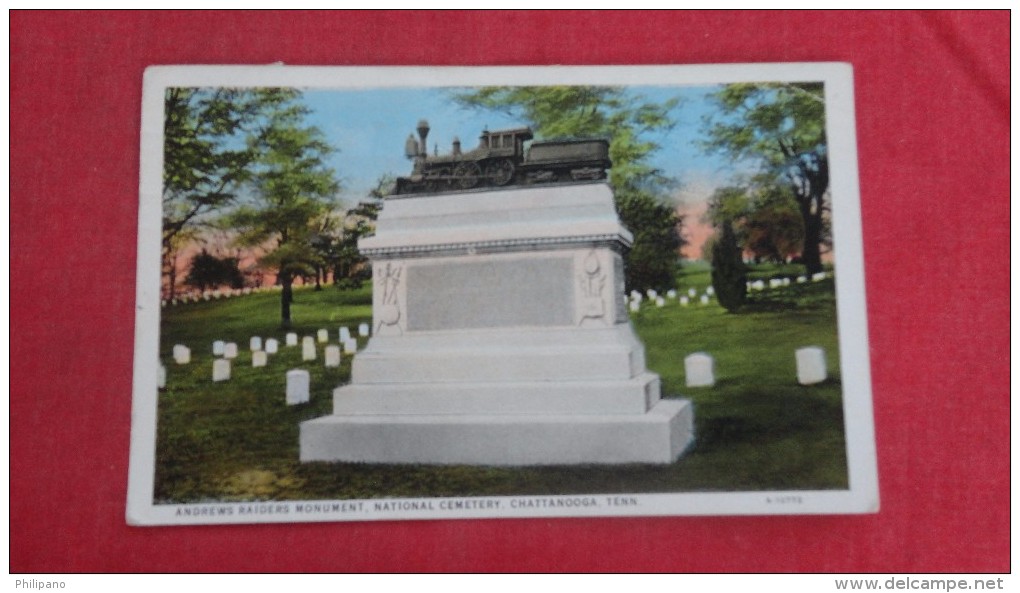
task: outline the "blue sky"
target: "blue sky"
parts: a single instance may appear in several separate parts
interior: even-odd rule
[[[497,112],[461,108],[450,97],[451,89],[431,88],[355,90],[307,90],[303,98],[312,111],[308,121],[323,131],[329,142],[339,150],[330,162],[342,179],[344,201],[349,205],[363,199],[382,174],[407,175],[412,166],[404,156],[404,143],[408,135],[414,133],[418,121],[424,118],[430,122],[429,153],[438,143],[440,153],[448,153],[454,136],[459,137],[465,150],[476,146],[478,134],[486,127],[490,130],[520,126],[526,123]],[[675,197],[678,204],[694,205],[734,173],[734,165],[723,157],[705,154],[698,144],[703,139],[701,118],[714,109],[706,96],[718,87],[647,87],[630,87],[628,91],[659,103],[678,96],[682,101],[672,114],[678,124],[670,132],[651,138],[663,147],[654,156],[653,164],[682,183]]]

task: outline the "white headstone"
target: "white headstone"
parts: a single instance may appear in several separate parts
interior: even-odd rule
[[[213,344],[213,354],[216,356],[222,356],[224,352],[225,348],[225,342],[221,340],[216,340]]]
[[[677,297],[677,291],[674,289],[670,289],[667,293],[667,298],[674,299]]]
[[[341,353],[340,346],[335,344],[326,346],[325,351],[325,367],[339,367],[341,360]]]
[[[357,344],[357,340],[353,338],[345,341],[344,344],[344,353],[349,354],[353,354],[357,352],[358,345]]]
[[[166,380],[167,374],[166,367],[161,363],[160,363],[157,370],[157,385],[158,389],[164,389],[166,385]]]
[[[327,343],[329,340],[329,334],[328,330],[324,329],[319,329],[317,332],[317,339],[319,343]]]
[[[238,351],[237,344],[233,342],[225,344],[224,352],[224,358],[228,359],[232,359],[237,357]]]
[[[684,361],[686,381],[686,387],[692,387],[713,386],[715,382],[714,373],[714,359],[709,355],[702,352],[697,352],[686,357]]]
[[[812,274],[811,279],[813,282],[817,282],[825,279],[826,277],[826,273],[824,272],[817,272],[819,273]]]
[[[275,354],[278,352],[279,344],[278,340],[272,338],[268,338],[265,343],[265,351],[269,354]]]
[[[339,329],[339,341],[344,342],[350,339],[351,337],[349,328],[345,326],[341,326]]]
[[[708,305],[710,301],[709,296],[707,295],[702,295],[700,298],[700,303],[703,305]]]
[[[359,324],[359,335],[362,337],[368,337],[370,332],[369,324],[365,323]]]
[[[636,313],[640,311],[640,301],[636,300],[634,300],[629,303],[629,308],[632,313]]]
[[[307,336],[302,339],[302,360],[306,361],[315,360],[316,356],[316,347],[313,337]]]
[[[177,364],[186,364],[190,363],[191,357],[190,349],[186,346],[178,344],[173,347],[173,358]]]
[[[680,298],[680,304],[685,307],[689,305],[689,298],[686,296],[684,296]]]
[[[708,286],[706,289],[706,294],[712,297],[715,293],[714,286]]]
[[[769,288],[777,288],[783,286],[783,282],[782,279],[774,278],[773,278],[769,280]]]
[[[760,291],[764,290],[765,286],[763,280],[758,280],[754,282],[753,281],[752,286],[755,290]]]
[[[296,333],[291,332],[286,334],[285,341],[286,346],[294,346],[298,344],[298,337]]]
[[[696,289],[692,288],[691,287],[688,291],[688,295],[690,298],[694,298],[695,297],[697,293]]]
[[[805,276],[798,276],[796,280],[798,284],[799,283],[803,283],[807,282],[807,277]]]
[[[265,367],[267,363],[268,356],[266,351],[259,350],[252,353],[252,367]]]
[[[781,281],[783,286],[789,286],[791,283],[790,279],[788,277],[784,277]]]
[[[262,351],[263,347],[262,337],[250,337],[250,350],[254,352],[257,351]]]
[[[811,346],[799,349],[795,353],[797,368],[798,382],[803,385],[808,385],[822,382],[827,379],[827,374],[825,354],[824,350],[820,347]]]
[[[647,296],[650,300],[654,300],[658,295],[656,290],[652,289],[648,289],[646,292]]]
[[[231,370],[231,364],[229,359],[215,359],[213,363],[213,375],[212,380],[215,382],[230,380]]]
[[[663,307],[665,302],[663,298],[661,297],[655,297],[655,303],[657,307]]]
[[[310,375],[309,371],[301,369],[293,369],[286,372],[286,403],[289,405],[294,405],[302,403],[307,403],[310,399]]]

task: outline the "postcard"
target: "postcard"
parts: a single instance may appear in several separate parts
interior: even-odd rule
[[[142,108],[135,361],[127,519],[133,525],[604,516],[837,514],[878,512],[879,496],[872,408],[852,74],[849,64],[793,63],[695,66],[481,67],[152,66],[145,73]]]

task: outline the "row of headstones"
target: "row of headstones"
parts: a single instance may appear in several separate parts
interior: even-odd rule
[[[213,342],[213,355],[223,357],[213,360],[213,382],[230,380],[231,360],[238,356],[238,348],[236,343],[218,340]],[[274,337],[265,340],[264,349],[262,337],[250,337],[249,347],[252,353],[252,367],[265,367],[268,362],[268,354],[278,353],[279,343]],[[339,329],[340,340],[343,344],[343,353],[356,354],[358,346],[357,341],[350,333],[350,329],[344,326]],[[339,367],[341,362],[341,349],[339,345],[327,345],[324,351],[325,367]],[[311,361],[317,358],[316,339],[306,335],[302,340],[302,361]],[[179,344],[173,347],[173,358],[178,365],[189,364],[191,360],[191,351],[189,347]],[[292,332],[285,336],[285,345],[295,347],[298,343],[298,335]],[[158,387],[164,389],[166,380],[166,368],[160,363]],[[316,337],[319,343],[329,342],[329,331],[321,328]],[[366,338],[371,331],[367,323],[359,325],[359,335]]]
[[[770,278],[767,285],[763,279],[745,283],[748,291],[763,291],[766,287],[773,289],[790,286],[792,282],[788,277],[781,278]],[[795,281],[799,284],[810,282],[818,282],[826,279],[829,275],[825,272],[818,272],[808,276],[798,276]]]
[[[798,382],[803,385],[809,385],[824,382],[827,378],[827,369],[825,353],[823,347],[811,346],[796,350],[795,354]],[[697,352],[687,356],[684,360],[684,364],[687,387],[710,387],[715,384],[714,365],[714,360],[709,354],[702,352]]]
[[[286,381],[285,400],[288,405],[294,405],[310,402],[310,371],[303,369],[291,369],[286,372]],[[213,367],[213,381],[223,381],[230,379],[230,361],[226,359],[215,359]],[[166,383],[166,369],[161,363],[158,370],[157,382],[160,389],[164,388]]]
[[[268,292],[282,289],[278,286],[271,286],[269,287],[247,287],[239,289],[233,289],[205,291],[197,294],[186,294],[170,299],[165,299],[161,300],[161,307],[174,306],[181,304],[195,303],[212,300],[226,298],[248,295],[255,293]]]
[[[689,288],[686,294],[678,297],[678,292],[672,289],[666,292],[665,298],[657,293],[654,289],[649,289],[644,295],[637,291],[633,291],[628,295],[623,296],[628,304],[631,312],[638,312],[643,302],[645,302],[647,297],[647,302],[653,303],[658,307],[662,307],[666,305],[667,300],[677,300],[681,306],[688,306],[699,296],[695,288]],[[714,287],[708,286],[705,291],[698,300],[702,305],[707,305],[715,294]]]

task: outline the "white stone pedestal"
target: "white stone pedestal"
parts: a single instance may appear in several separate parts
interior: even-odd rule
[[[332,415],[301,423],[301,460],[390,463],[518,465],[606,463],[669,463],[677,459],[693,440],[693,410],[688,400],[661,400],[659,377],[645,368],[644,350],[629,324],[623,297],[622,252],[630,246],[631,234],[617,222],[611,190],[605,183],[537,186],[504,190],[390,197],[380,214],[375,236],[360,241],[359,248],[372,260],[374,280],[372,338],[353,359],[351,384],[335,389]]]

